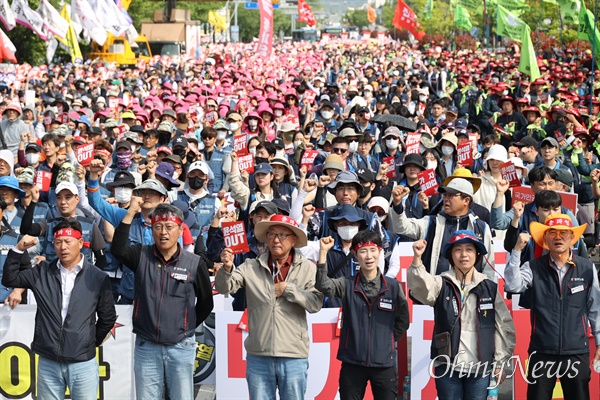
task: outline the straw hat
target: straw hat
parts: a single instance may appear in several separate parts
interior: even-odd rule
[[[536,243],[544,248],[548,250],[549,248],[544,239],[545,232],[550,229],[561,230],[570,230],[573,234],[573,239],[569,246],[573,246],[581,238],[588,224],[584,224],[574,228],[571,219],[567,214],[550,214],[547,218],[544,224],[537,222],[531,222],[530,227],[530,233]]]
[[[281,226],[290,229],[294,233],[297,238],[295,248],[303,247],[307,245],[307,237],[305,232],[299,228],[297,223],[294,219],[284,215],[279,214],[275,214],[268,220],[258,222],[254,229],[254,234],[259,241],[263,243],[267,243],[267,233],[270,227],[275,226]]]

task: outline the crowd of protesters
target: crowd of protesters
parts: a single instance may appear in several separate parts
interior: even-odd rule
[[[248,383],[251,399],[274,399],[277,387],[282,398],[304,398],[308,368],[307,313],[326,307],[343,307],[340,392],[343,399],[362,398],[369,380],[376,399],[395,399],[397,387],[395,341],[404,335],[409,323],[406,297],[434,307],[436,320],[432,353],[439,399],[486,398],[491,372],[498,383],[505,378],[500,368],[482,368],[482,375],[450,376],[458,361],[507,364],[516,343],[513,321],[498,290],[493,241],[500,241],[509,254],[505,289],[520,294],[520,306],[532,309],[531,351],[539,353],[536,361],[583,361],[576,378],[562,378],[565,398],[589,399],[590,353],[599,362],[600,347],[590,349],[587,334],[588,319],[597,347],[600,342],[600,291],[597,272],[588,258],[600,252],[598,200],[600,196],[600,71],[592,69],[591,52],[566,52],[539,60],[542,77],[533,81],[518,72],[518,56],[480,51],[450,51],[434,43],[422,46],[396,42],[327,42],[277,44],[270,59],[254,58],[252,45],[212,44],[196,59],[159,57],[126,69],[95,61],[78,64],[6,67],[0,83],[0,185],[1,247],[14,250],[0,254],[0,264],[6,263],[0,300],[14,307],[26,300],[25,290],[31,288],[39,304],[48,304],[53,288],[38,271],[57,267],[70,294],[79,296],[69,275],[95,266],[107,274],[113,300],[103,299],[104,322],[113,320],[112,304],[135,304],[134,320],[137,392],[145,399],[161,398],[164,383],[171,398],[192,398],[193,330],[212,310],[208,275],[214,275],[217,291],[233,294],[233,310],[248,310]],[[239,254],[226,247],[222,223],[244,221],[249,251]],[[500,166],[511,161],[519,184],[530,186],[535,199],[531,203],[512,202],[512,188]],[[414,242],[414,259],[408,273],[408,294],[398,284],[401,242]],[[36,336],[38,353],[68,364],[90,360],[85,356],[58,355]],[[554,381],[547,379],[530,384],[529,399],[550,398]],[[419,174],[432,169],[437,192],[425,194]],[[462,164],[457,152],[463,142],[471,142],[470,165]],[[578,194],[577,209],[566,208],[558,191]],[[76,149],[94,143],[93,159],[83,162]],[[417,147],[406,145],[413,131],[420,135]],[[69,237],[81,244],[65,250]],[[55,314],[37,321],[51,320],[56,331]],[[94,341],[100,345],[106,326]],[[163,361],[161,353],[176,361]]]

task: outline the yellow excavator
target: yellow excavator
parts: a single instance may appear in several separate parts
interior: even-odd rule
[[[93,41],[92,48],[92,52],[87,56],[91,59],[100,59],[110,63],[115,61],[118,66],[126,67],[129,66],[135,66],[140,59],[144,59],[147,63],[152,57],[150,48],[147,38],[141,35],[135,40],[135,46],[132,47],[125,37],[116,37],[109,33],[107,40],[102,47]]]

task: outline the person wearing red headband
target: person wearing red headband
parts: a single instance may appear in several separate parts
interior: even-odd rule
[[[372,230],[363,230],[355,235],[352,241],[352,250],[360,266],[360,273],[355,276],[348,276],[332,279],[327,276],[327,252],[333,247],[335,242],[331,236],[320,239],[320,251],[317,269],[316,288],[326,296],[342,298],[342,323],[340,341],[337,357],[342,363],[339,383],[341,400],[363,398],[366,390],[367,381],[370,381],[374,398],[378,400],[396,399],[397,393],[396,349],[394,343],[403,336],[409,325],[408,307],[406,297],[397,280],[383,275],[378,266],[379,257],[382,250],[381,236]]]
[[[133,331],[137,335],[134,353],[134,369],[136,394],[138,399],[161,400],[165,385],[168,399],[194,400],[194,365],[197,348],[195,330],[209,315],[213,308],[213,298],[208,269],[213,267],[204,258],[184,250],[179,244],[178,239],[183,233],[184,213],[178,208],[169,204],[159,204],[149,215],[154,245],[129,244],[131,224],[140,211],[144,200],[135,196],[131,199],[130,207],[115,231],[111,251],[113,256],[134,272],[135,279]]]
[[[79,221],[65,219],[54,226],[53,233],[53,244],[58,257],[50,261],[43,261],[34,268],[20,270],[20,266],[24,259],[29,260],[27,250],[37,244],[38,238],[26,235],[9,251],[5,265],[2,282],[4,286],[31,289],[37,302],[35,333],[31,348],[39,357],[37,376],[37,394],[40,399],[63,399],[67,385],[73,399],[96,399],[99,383],[99,368],[96,359],[96,347],[101,345],[108,336],[117,319],[109,276],[86,259],[81,252],[85,244],[82,235],[82,227]]]

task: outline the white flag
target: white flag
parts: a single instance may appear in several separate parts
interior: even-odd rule
[[[138,38],[139,35],[133,24],[130,24],[126,32],[126,37],[131,47],[135,48],[139,45],[134,41]]]
[[[72,0],[71,5],[71,17],[73,21],[75,14],[81,22],[83,29],[87,30],[89,37],[102,47],[107,39],[108,35],[105,28],[102,25],[94,13],[92,8],[87,0]]]
[[[107,31],[117,37],[119,37],[125,33],[130,24],[126,19],[124,15],[113,0],[90,0],[89,3],[99,20]]]
[[[52,63],[53,58],[55,53],[58,46],[58,42],[56,38],[53,36],[46,41],[46,56],[48,64]]]
[[[45,41],[47,37],[44,27],[45,24],[40,15],[31,9],[28,4],[25,0],[13,0],[12,4],[11,9],[14,15],[16,22],[20,24],[25,26],[33,31],[37,35]]]
[[[37,10],[37,13],[41,16],[48,31],[61,38],[65,38],[67,34],[69,28],[69,24],[51,4],[48,0],[41,0],[40,5]]]
[[[0,18],[5,26],[7,30],[12,30],[16,25],[15,17],[9,5],[8,0],[0,0]]]
[[[0,30],[0,32],[2,35],[2,39],[5,47],[7,47],[11,52],[16,53],[16,48],[15,46],[5,33],[4,31]]]

